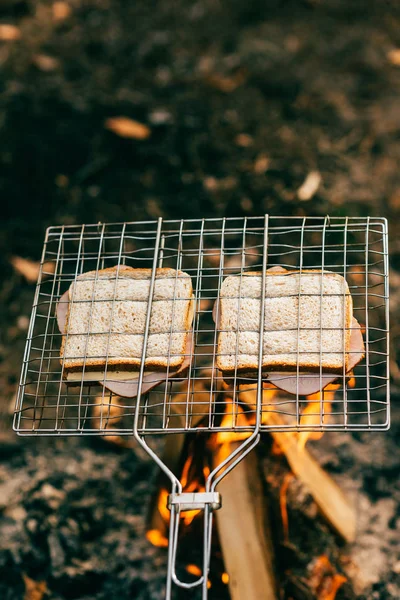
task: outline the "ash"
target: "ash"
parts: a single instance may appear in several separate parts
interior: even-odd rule
[[[117,451],[97,442],[89,444],[77,439],[59,440],[47,439],[25,441],[11,450],[12,454],[0,467],[0,506],[2,513],[0,524],[0,597],[4,600],[15,600],[25,598],[25,578],[46,582],[47,595],[56,600],[72,599],[87,600],[113,599],[162,600],[166,568],[166,554],[151,545],[145,538],[145,518],[156,469],[147,458],[131,450]],[[27,595],[30,600],[37,597]]]

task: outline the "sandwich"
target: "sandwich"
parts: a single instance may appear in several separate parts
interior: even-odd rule
[[[60,353],[63,375],[67,382],[98,381],[119,395],[137,396],[137,385],[141,363],[152,273],[152,269],[137,269],[121,265],[111,268],[84,273],[78,276],[58,302],[57,317],[60,330],[63,335]],[[142,393],[166,379],[183,372],[189,363],[191,351],[191,328],[193,317],[193,292],[191,278],[187,273],[167,268],[156,269],[150,320],[146,350],[144,378],[142,384]]]
[[[359,325],[353,316],[353,304],[348,285],[342,276],[334,272],[315,270],[287,271],[281,268],[266,271],[262,369],[262,378],[292,393],[313,393],[352,369],[364,356],[364,346]],[[241,381],[257,378],[259,367],[260,320],[262,272],[248,272],[241,275],[231,275],[224,280],[220,289],[219,302],[213,309],[219,332],[216,363],[225,380],[235,379]]]

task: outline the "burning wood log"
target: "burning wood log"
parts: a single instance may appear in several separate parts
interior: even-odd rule
[[[323,515],[336,532],[348,542],[354,541],[356,532],[356,516],[355,511],[342,491],[336,483],[320,466],[307,450],[301,442],[297,433],[287,432],[270,431],[271,435],[284,453],[294,474],[306,485]],[[263,413],[263,422],[272,426],[281,427],[286,423],[280,414],[271,411]],[[241,400],[251,405],[255,404],[256,392],[252,390],[241,391]]]
[[[252,452],[246,457],[220,482],[218,489],[222,496],[222,508],[216,512],[216,516],[219,536],[226,571],[228,572],[231,600],[260,600],[275,600],[277,596],[273,565],[273,552],[266,500],[262,487],[261,479],[259,474],[256,454]],[[226,456],[236,449],[238,442],[226,442],[218,446],[214,456],[214,466],[219,466]]]

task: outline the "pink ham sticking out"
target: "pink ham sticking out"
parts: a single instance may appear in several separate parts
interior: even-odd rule
[[[265,388],[271,383],[277,387],[291,394],[308,395],[315,393],[324,388],[329,384],[343,376],[323,371],[321,377],[319,373],[300,372],[297,378],[297,373],[281,372],[272,372],[264,376]],[[350,339],[349,358],[349,362],[346,375],[361,361],[364,356],[365,348],[360,325],[354,317],[352,319],[352,327]],[[219,329],[220,313],[217,309],[218,300],[216,300],[212,312],[213,319],[216,324],[217,329]],[[278,267],[270,270],[281,271],[286,271]]]
[[[191,332],[188,336],[184,360],[179,370],[168,373],[166,372],[161,373],[152,371],[148,372],[144,371],[142,383],[141,394],[145,394],[155,387],[166,381],[183,374],[186,369],[190,366],[191,357],[193,350],[193,335]],[[113,377],[113,372],[109,372],[106,379],[99,380],[100,384],[113,393],[119,396],[130,398],[135,398],[138,394],[138,373],[131,373],[125,380],[120,378]],[[57,321],[60,332],[64,334],[66,330],[69,299],[69,293],[67,290],[60,298],[57,304],[56,313]],[[76,381],[70,383],[80,384],[82,380],[78,378]]]
[[[344,376],[326,372],[323,372],[321,378],[319,373],[305,373],[299,373],[298,380],[298,394],[307,396],[317,392],[336,380]],[[351,334],[350,338],[349,359],[346,376],[364,357],[364,344],[360,326],[356,319],[353,316]],[[274,372],[268,374],[268,381],[277,387],[291,394],[297,395],[297,373]]]
[[[62,334],[65,332],[67,322],[67,318],[69,301],[69,291],[66,291],[60,298],[57,304],[56,313],[57,321],[59,329]]]
[[[193,350],[193,336],[191,332],[188,336],[184,360],[179,370],[168,372],[148,372],[144,371],[141,390],[141,394],[143,395],[147,393],[152,389],[167,380],[170,380],[183,374],[190,365],[191,357]],[[100,384],[113,393],[119,396],[131,398],[135,398],[138,394],[138,378],[130,380],[120,381],[112,380],[112,372],[107,374],[108,379],[105,381],[99,381]]]

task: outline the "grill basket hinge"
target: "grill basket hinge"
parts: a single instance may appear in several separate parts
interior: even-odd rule
[[[187,493],[169,494],[167,505],[170,511],[173,506],[177,506],[179,511],[197,510],[198,509],[202,510],[205,509],[206,505],[209,505],[211,510],[218,510],[221,506],[221,495],[217,492],[200,492],[196,493]]]

